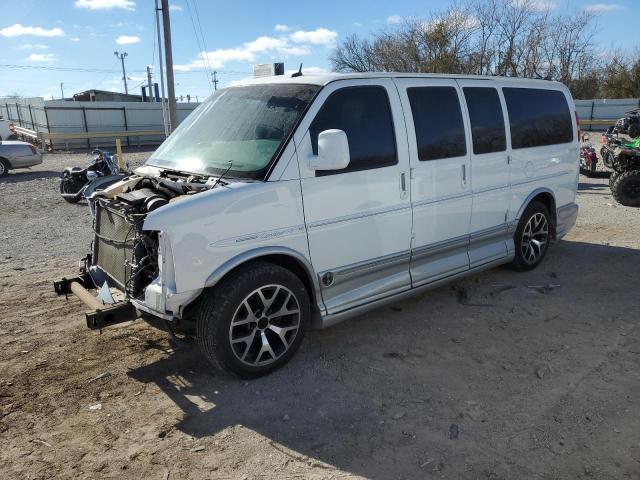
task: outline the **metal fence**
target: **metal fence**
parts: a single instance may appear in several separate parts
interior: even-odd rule
[[[634,98],[628,99],[605,99],[583,100],[575,100],[576,108],[581,124],[581,130],[585,131],[602,131],[606,130],[607,126],[612,125],[627,112],[634,109],[640,108],[640,99]]]
[[[124,143],[129,146],[156,145],[164,140],[164,125],[161,103],[123,102],[81,102],[57,100],[45,101],[41,98],[6,99],[0,99],[0,115],[14,122],[21,127],[33,130],[36,134],[45,133],[55,134],[50,141],[53,148],[91,148],[115,144],[115,137],[109,137],[104,133],[113,132],[120,132],[119,136],[124,137]],[[193,103],[177,103],[178,122],[184,120],[199,104]],[[85,139],[64,138],[65,134],[76,134],[84,132]],[[144,131],[146,135],[135,135],[136,131]],[[90,137],[91,132],[95,132],[97,137]],[[121,135],[121,132],[131,132],[127,135]]]
[[[115,142],[115,137],[109,137],[108,132],[118,132],[128,146],[157,145],[165,139],[161,103],[125,102],[81,102],[57,100],[47,101],[40,97],[16,99],[0,98],[0,114],[22,127],[32,130],[37,134],[43,133],[54,134],[48,141],[53,148],[90,148],[104,146],[112,146]],[[640,108],[640,99],[596,99],[592,100],[575,100],[576,107],[583,131],[603,131],[629,110]],[[178,122],[184,120],[199,104],[193,103],[177,103]],[[81,134],[82,138],[65,138],[65,134]],[[134,135],[135,131],[144,131],[145,135]],[[90,136],[91,132],[97,133],[95,137]],[[128,132],[127,136],[121,133]]]

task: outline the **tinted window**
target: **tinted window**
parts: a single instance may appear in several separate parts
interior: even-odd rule
[[[486,88],[466,87],[463,89],[469,113],[472,134],[473,150],[474,154],[479,154],[503,151],[506,149],[506,143],[503,114],[497,90],[493,88]]]
[[[461,110],[456,89],[452,87],[414,87],[407,90],[412,112],[418,149],[418,156],[421,161],[461,156],[466,154],[465,134]]]
[[[395,138],[389,102],[386,90],[382,87],[373,86],[371,87],[351,87],[338,90],[331,94],[312,123],[310,129],[313,153],[317,155],[318,143],[318,133],[328,129],[339,129],[345,132],[348,139],[350,154],[350,164],[344,170],[328,171],[316,171],[317,176],[384,167],[396,164],[397,160]]]
[[[512,145],[514,149],[566,143],[573,141],[573,124],[572,119],[565,96],[561,91],[521,88],[503,88],[508,111],[510,124]]]

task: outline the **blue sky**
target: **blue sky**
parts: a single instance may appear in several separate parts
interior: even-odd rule
[[[252,64],[284,60],[286,69],[293,70],[302,62],[306,71],[330,69],[328,57],[335,45],[351,33],[365,34],[390,26],[403,17],[424,17],[447,6],[449,0],[400,0],[381,2],[361,0],[326,0],[322,2],[237,0],[172,0],[171,15],[177,95],[202,98],[211,92],[191,20],[200,21],[211,67],[219,72],[220,87],[252,75]],[[126,64],[130,91],[139,93],[146,65],[159,65],[155,41],[154,0],[23,0],[17,1],[1,0],[0,13],[0,96],[16,93],[26,96],[60,97],[60,81],[66,96],[91,88],[123,91],[119,61],[113,51],[127,52]],[[601,50],[620,48],[631,49],[639,46],[640,4],[637,0],[536,0],[540,5],[549,6],[556,12],[587,9],[597,16],[596,42]]]

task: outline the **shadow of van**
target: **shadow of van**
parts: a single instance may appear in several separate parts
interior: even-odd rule
[[[450,478],[521,478],[574,477],[584,472],[585,466],[597,465],[600,478],[621,478],[636,467],[630,436],[611,437],[612,424],[626,425],[630,435],[640,430],[640,417],[619,409],[620,398],[640,396],[640,340],[636,328],[640,294],[629,286],[637,279],[640,250],[567,241],[557,243],[539,269],[522,275],[500,268],[466,279],[444,287],[322,331],[311,332],[296,357],[286,367],[266,377],[246,382],[223,375],[208,366],[195,348],[182,348],[160,361],[129,371],[132,378],[144,383],[155,383],[184,413],[174,428],[204,441],[227,428],[240,425],[263,436],[268,443],[296,461],[308,463],[314,459],[350,473],[376,479],[425,477],[428,473],[443,474]],[[461,289],[472,302],[459,302]]]

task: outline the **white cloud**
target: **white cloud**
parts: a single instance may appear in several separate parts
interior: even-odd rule
[[[293,33],[289,36],[292,41],[296,43],[306,43],[329,46],[333,46],[337,37],[337,32],[323,28],[317,28],[316,30],[310,31],[304,31],[300,30]]]
[[[227,62],[236,61],[255,62],[260,55],[268,55],[281,57],[310,55],[311,51],[310,47],[306,45],[293,45],[288,38],[284,37],[279,38],[267,36],[262,36],[250,42],[247,42],[238,47],[226,49],[219,49],[207,52],[201,52],[198,59],[193,61],[188,64],[174,65],[174,69],[178,71],[188,71],[199,68],[204,68],[206,58],[212,68],[222,68]]]
[[[362,26],[364,25],[360,22],[353,22],[353,26],[354,26],[358,28],[364,27]]]
[[[57,37],[64,36],[65,32],[59,28],[46,29],[41,27],[24,26],[20,24],[14,24],[14,25],[0,29],[0,35],[7,37],[13,37],[27,35],[47,37]]]
[[[44,54],[37,54],[33,53],[28,58],[27,56],[26,61],[39,62],[52,62],[56,59],[54,55],[50,53]]]
[[[290,30],[292,28],[284,24],[276,24],[274,28],[275,31],[282,32],[286,32]]]
[[[70,40],[73,42],[79,42],[80,40],[80,38],[78,37],[72,37]]]
[[[140,39],[138,36],[122,35],[118,37],[117,36],[116,43],[120,45],[124,45],[135,44],[140,43]]]
[[[23,44],[17,48],[21,50],[30,49],[49,49],[49,45],[37,44]]]
[[[330,70],[325,69],[321,67],[314,66],[310,67],[304,67],[303,65],[302,71],[304,75],[317,75],[330,73]],[[290,69],[292,70],[287,70],[285,71],[285,75],[290,75],[294,73],[298,72],[298,69]]]
[[[556,4],[554,0],[511,0],[511,3],[514,7],[523,8],[534,11],[543,11],[550,10],[556,7]]]
[[[607,12],[623,10],[624,8],[623,6],[616,4],[599,3],[595,4],[585,5],[585,11],[592,13],[605,13]]]
[[[134,11],[136,4],[134,1],[130,0],[75,0],[75,6],[79,8],[83,8],[91,10],[108,10],[118,8],[130,11]]]
[[[401,23],[402,22],[402,18],[401,16],[396,14],[397,15],[392,15],[387,18],[387,23],[391,25],[396,25]]]
[[[169,9],[170,11],[174,11],[179,12],[183,11],[183,9],[180,5],[174,4],[170,4]]]

